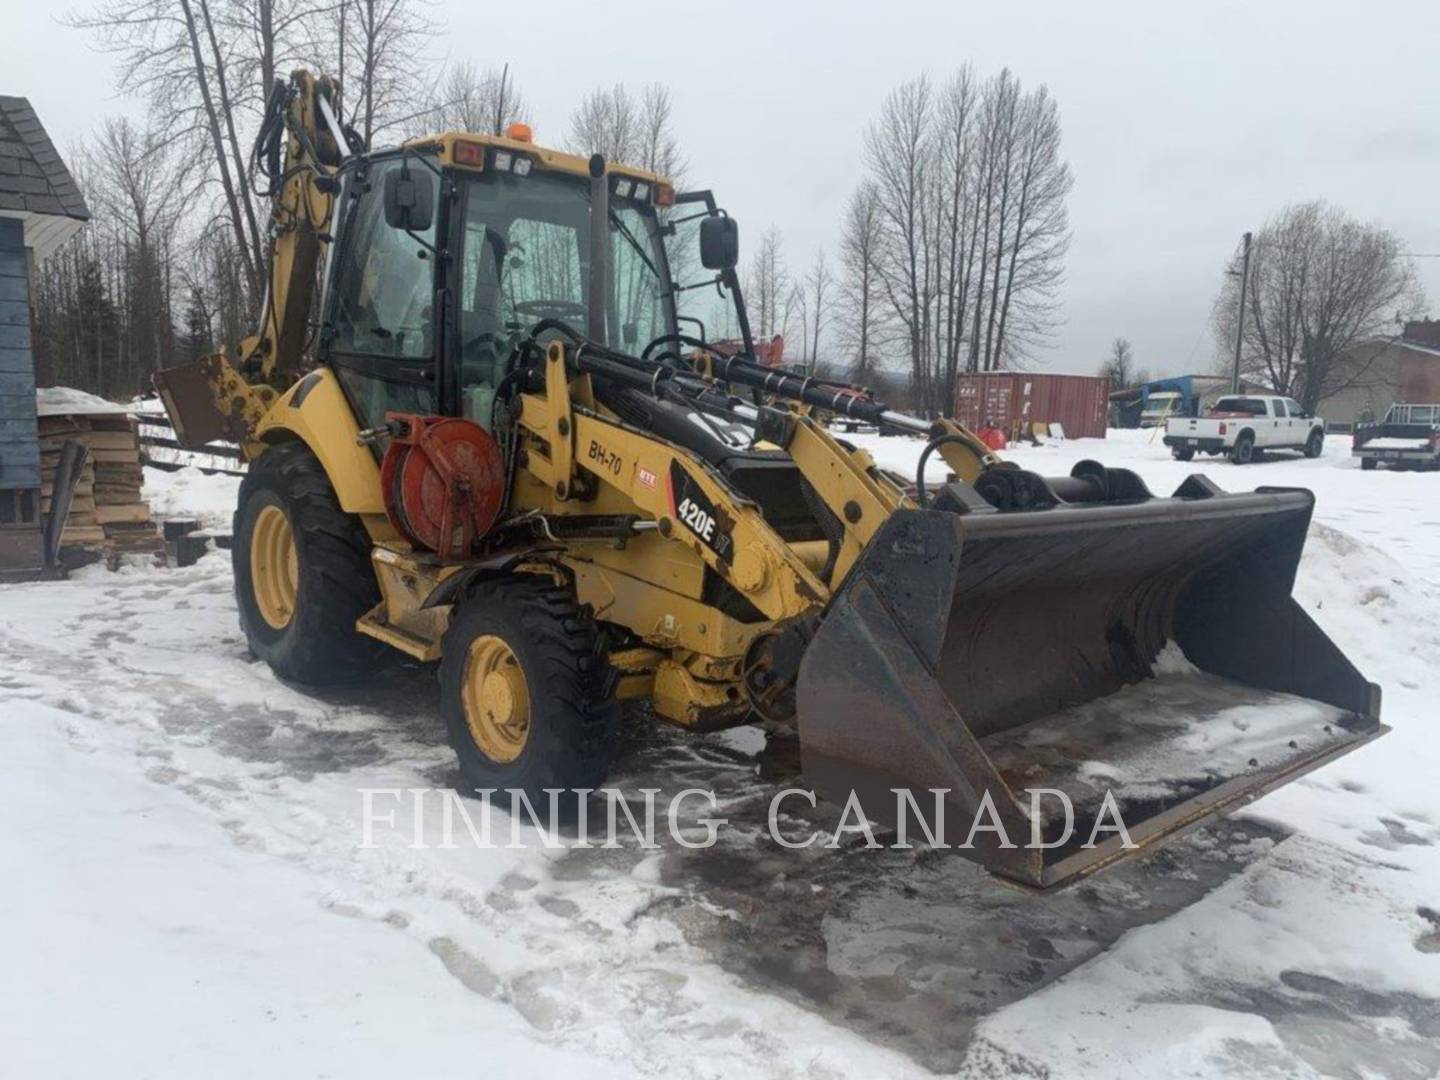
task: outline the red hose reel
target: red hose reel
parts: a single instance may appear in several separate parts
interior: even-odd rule
[[[393,432],[381,466],[382,491],[387,515],[396,529],[417,548],[432,551],[447,561],[469,556],[474,542],[488,532],[500,515],[505,494],[504,458],[496,441],[479,425],[464,419],[391,412],[385,419]]]

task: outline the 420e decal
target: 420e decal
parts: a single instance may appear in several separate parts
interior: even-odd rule
[[[669,473],[670,505],[675,519],[725,562],[731,561],[733,553],[733,540],[728,527],[729,521],[722,523],[713,503],[691,476],[678,462],[672,460]]]

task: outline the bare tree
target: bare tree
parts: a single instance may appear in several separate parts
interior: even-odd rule
[[[109,0],[89,14],[70,17],[70,25],[92,31],[100,48],[121,56],[117,80],[120,91],[144,96],[155,115],[166,117],[165,134],[171,140],[195,139],[190,152],[203,157],[218,183],[244,275],[248,306],[253,310],[259,301],[264,253],[260,226],[245,182],[247,155],[243,154],[235,127],[236,117],[226,74],[232,52],[208,0]]]
[[[658,84],[648,84],[637,100],[622,83],[608,89],[598,87],[585,97],[572,114],[570,121],[570,146],[577,152],[586,154],[601,153],[608,161],[634,166],[678,180],[684,167],[673,125],[673,103],[668,89]]]
[[[466,60],[449,65],[430,96],[430,107],[416,116],[411,127],[415,135],[451,130],[481,133],[502,134],[511,123],[528,120],[529,109],[508,68],[478,70],[472,62]]]
[[[803,369],[808,368],[808,357],[810,314],[809,298],[803,280],[792,283],[787,293],[782,310],[781,327],[780,332],[787,341],[798,338],[800,343],[799,358],[799,366]],[[796,319],[799,322],[798,334],[794,332]]]
[[[1060,123],[1055,103],[1044,86],[1028,92],[1008,69],[982,83],[964,66],[937,89],[923,76],[893,90],[865,134],[865,157],[878,208],[879,237],[874,265],[885,312],[903,332],[913,394],[930,415],[951,409],[959,371],[994,370],[1023,360],[1051,333],[1059,316],[1055,298],[1070,237],[1065,205],[1073,180],[1060,152]],[[842,317],[848,326],[856,318],[852,311]],[[846,303],[853,310],[856,299],[847,292]]]
[[[233,42],[233,58],[230,62],[237,104],[253,113],[261,108],[271,87],[295,66],[314,62],[314,58],[323,53],[326,16],[333,0],[218,0],[215,20],[222,31],[222,40]]]
[[[180,221],[189,203],[190,186],[184,182],[186,162],[172,140],[155,127],[143,128],[123,117],[105,122],[86,161],[87,193],[97,216],[105,222],[110,241],[107,261],[112,269],[112,291],[118,307],[120,336],[112,370],[101,377],[102,385],[113,392],[132,393],[142,388],[151,373],[173,361],[174,337],[172,298],[175,284],[172,271]]]
[[[1007,184],[1008,215],[1002,210],[991,296],[990,325],[986,338],[989,370],[999,368],[1008,360],[1027,356],[1031,347],[1047,338],[1059,312],[1054,298],[1063,275],[1063,260],[1071,242],[1066,201],[1073,186],[1073,175],[1060,155],[1061,131],[1057,105],[1044,86],[1020,98],[1006,160],[1015,175]]]
[[[936,213],[938,309],[935,320],[935,357],[940,369],[937,378],[946,389],[954,386],[958,375],[966,321],[981,246],[974,197],[978,90],[972,69],[967,64],[954,74],[942,91],[936,117],[936,165],[938,200]]]
[[[642,92],[639,125],[640,154],[636,164],[652,172],[668,177],[677,184],[682,181],[686,163],[680,151],[678,139],[674,132],[673,103],[669,89],[657,83],[650,83]]]
[[[1242,342],[1242,371],[1297,400],[1313,413],[1321,401],[1365,379],[1382,348],[1375,343],[1393,335],[1395,326],[1422,304],[1417,282],[1397,236],[1382,227],[1363,223],[1319,201],[1288,206],[1256,233],[1251,253]],[[1228,273],[1216,306],[1215,327],[1218,342],[1233,343],[1235,339],[1240,277]]]
[[[831,306],[834,281],[828,267],[823,249],[817,252],[815,259],[805,278],[805,300],[809,315],[808,369],[813,371],[819,362],[821,339],[831,320]]]
[[[1014,152],[1014,132],[1020,86],[1007,68],[985,84],[980,107],[980,153],[976,156],[979,235],[982,253],[981,273],[976,277],[969,351],[971,370],[992,370],[996,304],[1001,266],[1004,260],[1006,214],[1010,198],[1011,164]]]
[[[783,333],[788,313],[783,309],[787,304],[793,309],[789,276],[784,263],[781,234],[772,226],[763,234],[751,260],[743,287],[748,307],[754,316],[752,328],[757,337],[768,340],[777,333]]]
[[[609,161],[623,161],[635,150],[637,126],[635,103],[623,83],[610,88],[596,88],[584,97],[572,114],[570,120],[570,145],[576,152],[589,154],[600,153]]]
[[[417,111],[415,103],[425,99],[423,51],[437,31],[420,0],[339,0],[334,9],[335,27],[335,69],[339,74],[344,95],[344,116],[358,132],[367,146],[373,145],[376,134],[407,123]]]
[[[843,218],[839,242],[841,270],[837,285],[840,312],[837,328],[839,346],[848,359],[850,378],[863,383],[878,365],[884,324],[882,303],[883,299],[877,268],[882,239],[878,190],[867,180],[852,195]]]
[[[927,411],[933,411],[930,327],[935,289],[932,256],[933,230],[929,227],[935,219],[932,176],[933,142],[931,135],[933,116],[932,91],[928,78],[922,76],[897,88],[885,99],[879,120],[869,126],[865,135],[865,159],[879,195],[883,240],[876,266],[886,299],[906,335],[913,392]]]
[[[1126,338],[1118,337],[1113,340],[1110,355],[1101,367],[1101,375],[1109,378],[1112,389],[1116,390],[1136,385],[1134,378],[1135,368],[1133,349],[1130,342]]]

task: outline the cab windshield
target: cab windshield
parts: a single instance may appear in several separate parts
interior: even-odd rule
[[[524,176],[489,169],[485,174],[465,180],[459,304],[462,365],[469,366],[507,354],[512,341],[546,318],[562,321],[584,333],[588,322],[588,279],[590,255],[590,192],[587,180],[535,170]],[[673,332],[673,315],[664,253],[653,208],[644,203],[612,197],[610,204],[611,284],[606,322],[612,347],[636,351],[658,335]]]

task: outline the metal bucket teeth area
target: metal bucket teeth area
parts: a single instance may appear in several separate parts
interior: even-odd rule
[[[1166,835],[1286,781],[1378,734],[1378,694],[1290,597],[1314,501],[1307,491],[1260,491],[1256,493],[964,516],[931,511],[903,511],[893,515],[836,595],[802,663],[798,691],[800,736],[805,773],[820,794],[842,804],[854,790],[870,819],[893,827],[897,819],[896,787],[908,789],[925,805],[929,789],[945,789],[947,826],[963,840],[986,791],[1016,849],[1003,848],[987,834],[966,854],[1005,876],[1040,888],[1060,884],[1126,853],[1117,842],[1081,849],[1091,824],[1071,841],[1041,850],[1024,848],[1031,834],[1028,787],[1049,787],[1074,795],[1077,816],[1097,808],[1106,790],[1115,792],[1135,843]]]

